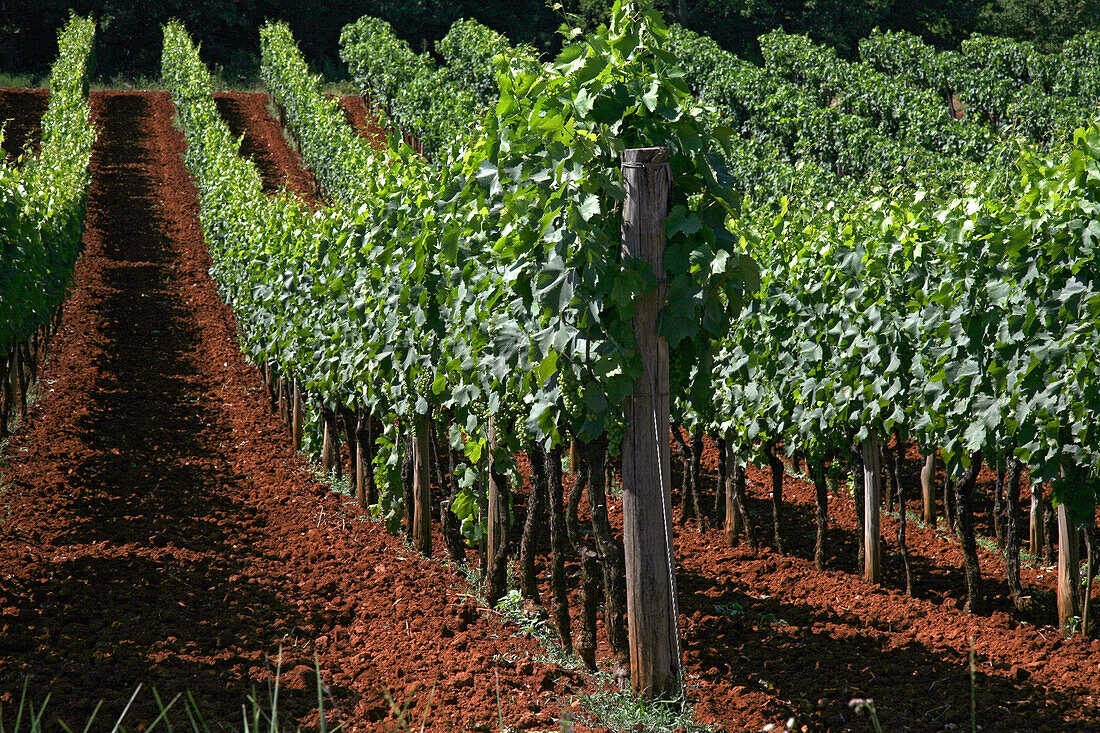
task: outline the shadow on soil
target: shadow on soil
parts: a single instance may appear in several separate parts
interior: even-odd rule
[[[104,247],[93,255],[99,275],[88,285],[98,329],[91,337],[99,348],[89,372],[95,374],[89,411],[75,419],[66,440],[77,442],[58,507],[69,529],[51,543],[61,549],[52,557],[39,557],[22,593],[8,596],[17,623],[0,629],[0,653],[19,662],[0,667],[0,692],[18,693],[26,677],[34,698],[52,692],[49,713],[80,729],[99,699],[107,700],[99,720],[115,719],[136,685],[155,686],[166,700],[184,689],[160,688],[157,681],[186,679],[203,713],[218,722],[240,720],[241,706],[265,662],[251,649],[277,653],[281,639],[301,621],[294,610],[282,605],[277,584],[243,577],[247,559],[258,559],[241,538],[263,525],[254,508],[231,500],[223,485],[248,480],[226,468],[217,411],[201,399],[210,386],[192,356],[200,337],[192,315],[170,285],[175,267],[170,225],[160,208],[154,168],[156,133],[149,128],[149,98],[140,95],[110,94],[100,97],[101,132],[93,158],[94,181],[89,202],[89,225],[99,228]],[[127,720],[150,722],[157,713],[148,688],[135,703]],[[314,692],[285,692],[288,713],[317,706]],[[91,553],[92,542],[108,546]]]
[[[897,647],[884,646],[888,635],[863,626],[853,614],[771,597],[756,598],[737,586],[727,586],[715,594],[713,578],[681,570],[678,576],[682,612],[694,620],[684,635],[686,658],[708,674],[790,703],[799,713],[798,721],[814,730],[871,730],[869,721],[857,717],[847,704],[854,697],[874,699],[885,730],[942,731],[951,723],[960,730],[970,729],[970,664],[965,655],[933,649],[913,641]],[[976,671],[977,723],[990,731],[1058,731],[1081,730],[1065,719],[1080,703],[1069,695],[1051,697],[1042,686],[1011,680]]]

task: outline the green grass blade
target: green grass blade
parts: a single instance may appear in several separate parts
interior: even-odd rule
[[[194,698],[192,693],[188,690],[187,699],[189,704],[185,707],[194,733],[209,733],[209,728],[202,716],[198,705]]]
[[[140,682],[126,705],[112,729],[112,733],[118,733],[121,727],[122,722],[140,691],[143,686]]]
[[[37,713],[33,718],[31,722],[31,733],[37,733],[40,729],[40,723],[52,694],[48,692],[45,698]]]
[[[160,713],[146,729],[146,731],[150,731],[154,730],[156,725],[164,718],[166,726],[171,733],[171,727],[166,718],[168,712],[171,708],[180,698],[183,693],[178,693],[167,706],[162,705],[161,700],[154,687],[153,694],[160,710]]]
[[[21,729],[21,723],[26,703],[26,698],[29,682],[29,678],[25,677],[16,718],[14,729],[14,733],[18,733]]]
[[[96,705],[91,715],[87,721],[85,726],[82,733],[89,733],[94,722],[103,704],[101,699]]]
[[[278,718],[278,701],[280,689],[282,661],[283,651],[281,645],[278,654],[273,696],[272,697],[272,704],[269,729],[270,733],[279,733]]]
[[[155,687],[153,689],[153,695],[159,709],[167,712],[167,709],[163,706],[162,701]],[[165,718],[165,725],[167,729],[167,733],[173,733],[173,728],[169,720]],[[170,704],[169,702],[168,708],[172,707],[180,698],[183,694],[177,694]]]

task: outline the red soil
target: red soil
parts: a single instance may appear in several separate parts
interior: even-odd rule
[[[154,718],[153,685],[165,699],[189,689],[214,727],[233,726],[250,687],[270,681],[272,661],[282,647],[285,710],[292,721],[317,720],[312,670],[315,654],[328,692],[326,706],[352,730],[375,730],[392,712],[382,693],[388,689],[398,705],[410,701],[413,720],[425,715],[430,730],[496,727],[498,695],[506,722],[550,729],[556,700],[585,685],[568,671],[526,660],[538,650],[533,642],[515,638],[496,616],[464,599],[461,579],[410,552],[341,497],[316,483],[267,404],[261,379],[235,347],[235,325],[207,273],[210,264],[199,225],[195,191],[181,160],[182,137],[172,126],[172,106],[166,94],[98,92],[92,95],[93,118],[102,131],[94,149],[84,255],[49,360],[38,375],[42,397],[4,451],[0,530],[0,697],[7,716],[26,678],[33,700],[52,692],[48,715],[79,727],[101,698],[106,701],[99,720],[115,719],[137,684],[146,684],[127,717],[131,728]]]
[[[315,205],[320,203],[316,190],[315,177],[302,164],[300,156],[288,141],[279,125],[268,112],[269,96],[262,93],[229,92],[213,94],[220,115],[234,136],[242,139],[239,152],[244,157],[252,161],[261,175],[266,193],[273,193],[286,189],[303,200]]]
[[[2,148],[9,161],[13,160],[23,152],[28,144],[33,152],[38,152],[41,136],[41,120],[48,105],[49,89],[7,89],[0,89],[0,128],[3,128],[3,141]]]
[[[868,586],[855,572],[855,519],[850,498],[830,495],[829,570],[821,572],[813,568],[814,504],[812,484],[788,478],[783,533],[789,557],[778,556],[768,547],[758,552],[728,547],[718,529],[700,533],[682,529],[677,533],[682,617],[687,664],[699,680],[700,718],[744,725],[784,720],[790,715],[813,730],[865,730],[869,726],[848,708],[850,698],[874,698],[885,730],[964,730],[970,723],[969,651],[975,649],[978,724],[988,731],[1045,731],[1090,729],[1100,718],[1096,701],[1100,696],[1100,641],[1063,640],[1055,627],[1034,625],[1013,610],[1003,580],[1003,563],[990,552],[980,551],[989,608],[982,616],[960,611],[966,594],[959,543],[935,530],[908,522],[908,545],[914,565],[915,597],[905,596],[900,557],[896,552],[896,517],[883,515],[885,587]],[[760,536],[771,537],[770,483],[767,471],[750,470],[750,514]],[[1054,622],[1049,568],[1039,583],[1033,567],[1024,571],[1024,582]]]
[[[361,137],[369,138],[376,149],[380,149],[386,145],[386,131],[378,125],[377,119],[370,114],[363,97],[356,95],[344,95],[338,101],[349,123]]]

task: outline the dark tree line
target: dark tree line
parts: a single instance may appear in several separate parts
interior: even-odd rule
[[[162,22],[179,17],[202,45],[204,59],[230,81],[255,78],[258,61],[258,26],[267,19],[286,20],[312,66],[327,77],[337,79],[347,75],[338,59],[338,39],[341,27],[368,13],[388,20],[415,48],[423,48],[443,36],[456,19],[469,16],[507,35],[514,43],[525,42],[551,54],[559,40],[556,31],[566,13],[585,25],[594,26],[607,19],[612,0],[562,0],[560,10],[552,8],[553,0],[328,0],[319,3],[285,0],[0,0],[0,72],[42,77],[56,54],[56,32],[70,11],[93,15],[100,21],[96,52],[97,76],[100,80],[158,78]],[[763,0],[653,0],[669,19],[711,36],[728,49],[747,58],[757,58],[756,37],[778,27],[836,46],[843,55],[854,55],[859,40],[875,28],[910,31],[941,48],[954,48],[965,36],[977,31],[1031,40],[1045,50],[1055,49],[1065,38],[1090,28],[1100,28],[1100,0]]]
[[[231,80],[255,77],[258,68],[259,42],[258,28],[265,20],[278,19],[288,22],[313,68],[333,79],[347,75],[338,59],[338,39],[342,27],[364,15],[376,15],[389,21],[416,49],[442,37],[455,20],[469,16],[505,33],[515,41],[526,41],[549,51],[562,17],[540,0],[483,0],[328,0],[318,3],[295,0],[43,0],[0,0],[0,72],[43,76],[57,53],[56,31],[70,12],[95,15],[99,23],[96,41],[96,72],[99,79],[160,77],[161,25],[170,18],[180,18],[201,45],[204,60]]]

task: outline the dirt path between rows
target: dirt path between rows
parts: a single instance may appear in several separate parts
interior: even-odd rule
[[[215,293],[198,218],[195,192],[179,157],[183,147],[167,94],[98,92],[90,100],[100,135],[94,151],[84,255],[47,365],[39,372],[41,397],[24,425],[3,449],[0,484],[0,697],[7,716],[25,680],[35,701],[52,694],[48,715],[81,727],[99,699],[106,701],[100,720],[116,717],[137,684],[146,685],[126,719],[135,727],[156,715],[150,685],[165,698],[189,689],[214,729],[237,724],[247,692],[271,679],[269,659],[283,649],[284,710],[294,722],[317,719],[312,664],[316,653],[334,715],[354,730],[374,730],[392,713],[384,689],[430,730],[496,729],[498,699],[510,725],[552,728],[554,698],[566,700],[584,684],[565,669],[526,660],[538,651],[532,641],[513,638],[496,617],[463,597],[461,579],[432,562],[419,559],[376,524],[362,520],[347,499],[318,485],[267,406],[261,379],[236,350],[232,317]]]
[[[41,121],[49,102],[49,89],[30,89],[6,88],[0,90],[0,126],[3,135],[2,150],[8,161],[13,161],[24,152],[26,146],[35,154],[39,148],[41,139]]]
[[[215,94],[214,98],[220,115],[234,136],[241,139],[239,154],[251,161],[260,173],[265,192],[273,194],[285,189],[311,205],[318,205],[322,203],[316,193],[316,184],[312,173],[302,166],[300,156],[289,144],[278,122],[272,118],[268,110],[269,98],[266,93],[224,92]]]

